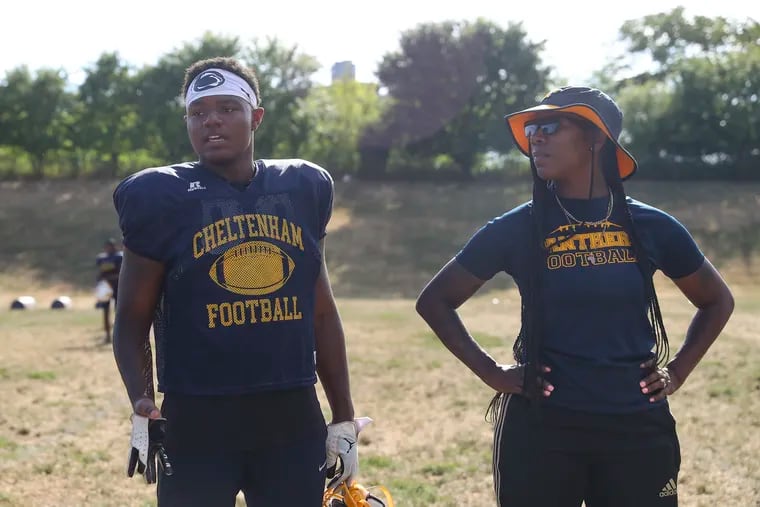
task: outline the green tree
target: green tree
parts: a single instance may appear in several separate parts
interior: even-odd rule
[[[627,43],[629,53],[636,54],[645,53],[664,70],[686,57],[699,56],[734,51],[750,45],[757,45],[760,40],[760,27],[757,22],[748,19],[743,22],[732,22],[724,17],[715,17],[695,16],[689,19],[685,16],[683,7],[677,7],[671,11],[646,16],[642,18],[625,22],[620,29],[620,38]]]
[[[621,139],[640,161],[650,160],[658,158],[663,145],[663,138],[666,134],[669,122],[668,117],[674,97],[670,85],[659,81],[651,80],[639,85],[633,85],[623,88],[616,99],[624,111],[624,131]]]
[[[46,158],[53,152],[71,144],[67,141],[65,124],[67,111],[71,110],[74,100],[73,95],[66,91],[66,76],[62,71],[51,69],[40,69],[33,75],[25,65],[8,72],[0,88],[0,144],[20,148],[31,156],[34,177],[43,178]]]
[[[722,177],[757,176],[757,171],[752,170],[760,159],[760,66],[760,25],[755,21],[730,22],[724,18],[684,17],[682,8],[626,22],[621,29],[621,39],[627,42],[631,53],[648,57],[654,64],[648,71],[626,78],[620,77],[630,73],[629,56],[621,56],[605,68],[608,84],[612,75],[617,76],[617,85],[614,90],[626,114],[625,133],[645,172],[653,176],[680,177]]]
[[[440,154],[447,154],[465,175],[470,175],[476,158],[488,151],[507,152],[512,146],[507,137],[503,119],[504,113],[532,104],[541,93],[546,91],[549,69],[541,65],[540,54],[544,44],[529,42],[521,24],[511,24],[505,29],[489,21],[479,20],[475,22],[451,22],[424,24],[402,34],[399,51],[385,55],[377,74],[394,103],[389,112],[385,137],[416,155],[430,158]]]
[[[121,61],[117,53],[103,53],[92,67],[86,69],[86,77],[79,89],[79,100],[83,106],[76,125],[77,143],[81,148],[93,150],[102,156],[106,156],[109,163],[108,176],[115,176],[119,170],[119,155],[135,148],[136,128],[138,124],[138,116],[136,103],[134,99],[135,81],[129,67]]]
[[[745,163],[753,157],[760,158],[760,47],[756,46],[742,51],[730,52],[719,58],[693,58],[685,60],[676,65],[674,99],[670,112],[671,134],[669,141],[672,151],[680,155],[692,158],[699,158],[710,155],[724,157],[725,161],[740,164]]]
[[[373,83],[360,83],[353,80],[339,80],[331,85],[313,88],[305,98],[298,101],[296,123],[310,126],[306,139],[300,152],[301,156],[326,167],[334,174],[355,173],[359,165],[358,141],[360,135],[367,126],[380,120],[382,112],[382,102],[377,92],[377,85]]]
[[[244,52],[244,59],[257,72],[262,99],[262,105],[266,111],[263,126],[256,133],[256,152],[258,157],[265,158],[279,157],[288,158],[298,153],[306,141],[311,125],[305,122],[303,116],[297,121],[298,101],[306,97],[313,85],[312,76],[320,67],[315,58],[300,51],[297,45],[287,46],[276,38],[267,38],[263,40],[254,40],[251,48]]]

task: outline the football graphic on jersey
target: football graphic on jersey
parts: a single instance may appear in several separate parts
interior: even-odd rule
[[[214,261],[209,272],[210,278],[218,285],[233,293],[248,295],[262,295],[271,293],[282,287],[289,279],[295,266],[294,261],[276,245],[265,241],[249,241],[232,247]]]

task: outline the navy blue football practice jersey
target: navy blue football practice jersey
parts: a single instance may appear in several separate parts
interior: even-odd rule
[[[654,340],[647,314],[647,302],[644,283],[629,236],[622,226],[624,210],[618,205],[607,223],[591,226],[571,226],[557,204],[550,201],[546,215],[550,225],[544,239],[547,252],[542,291],[544,333],[541,360],[553,370],[545,377],[556,387],[545,403],[586,411],[614,413],[631,412],[652,407],[647,395],[641,393],[638,383],[648,372],[640,368],[641,363],[651,358]],[[523,297],[527,294],[532,258],[529,242],[532,235],[531,204],[527,203],[491,221],[480,229],[457,255],[456,261],[477,277],[486,281],[502,270],[513,277]],[[628,205],[654,269],[658,269],[672,279],[690,275],[702,265],[704,257],[689,233],[675,218],[660,210],[628,198]],[[608,199],[563,199],[563,203],[571,214],[581,220],[595,220],[606,215]]]
[[[122,262],[123,254],[121,251],[117,251],[111,254],[104,252],[97,255],[96,260],[96,265],[98,272],[99,278],[106,277],[118,277]]]
[[[254,178],[247,187],[237,188],[197,162],[143,170],[123,180],[113,193],[126,248],[140,255],[163,263],[166,269],[162,296],[154,322],[159,391],[195,395],[228,395],[305,386],[315,384],[314,288],[321,266],[320,241],[324,236],[332,208],[333,182],[326,170],[303,160],[258,160]]]

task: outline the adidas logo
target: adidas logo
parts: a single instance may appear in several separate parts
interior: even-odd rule
[[[662,489],[660,493],[659,492],[659,497],[663,498],[665,497],[677,495],[677,489],[675,481],[671,478]]]

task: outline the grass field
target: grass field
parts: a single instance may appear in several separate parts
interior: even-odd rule
[[[529,186],[338,183],[335,211],[327,243],[329,268],[349,341],[353,393],[358,415],[370,415],[376,422],[361,434],[361,482],[388,485],[400,507],[492,507],[491,427],[483,418],[491,393],[447,352],[413,311],[414,299],[421,287],[483,222],[529,197]],[[145,506],[154,504],[154,489],[125,476],[130,410],[109,347],[102,345],[100,314],[92,308],[93,259],[105,237],[119,235],[109,198],[114,182],[0,183],[0,506]],[[760,184],[634,182],[628,186],[629,194],[671,212],[686,224],[730,283],[738,305],[725,331],[681,391],[670,399],[681,439],[683,461],[679,484],[680,506],[760,507],[760,288]],[[502,277],[490,283],[460,310],[473,335],[500,360],[509,361],[512,339],[518,328],[518,296],[507,277]],[[693,309],[665,279],[657,279],[671,342],[680,343]],[[32,311],[7,311],[12,298],[22,294],[35,295],[40,306]],[[72,295],[75,305],[71,311],[46,310],[54,295]]]

